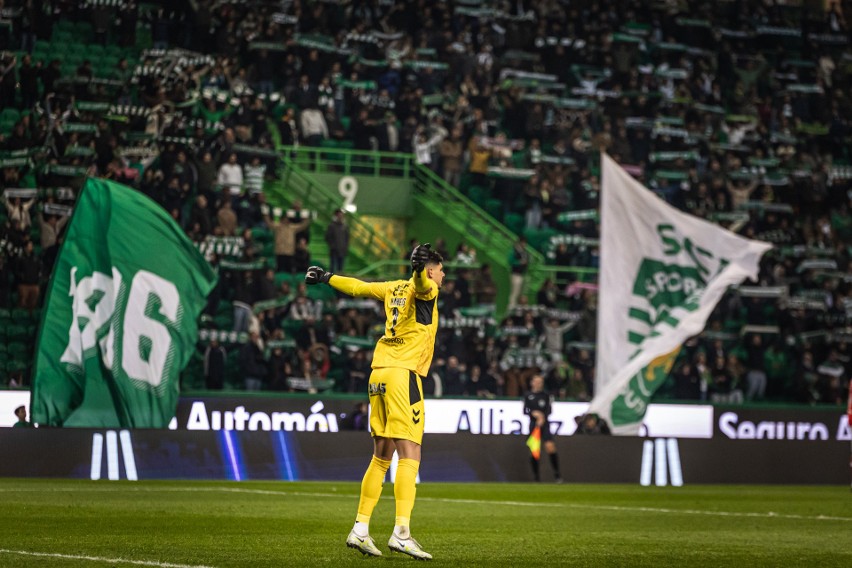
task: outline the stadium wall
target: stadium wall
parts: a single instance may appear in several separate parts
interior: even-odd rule
[[[52,429],[1,429],[0,438],[4,459],[0,461],[0,477],[54,477],[92,479],[172,479],[251,480],[360,480],[373,444],[366,432],[342,432],[332,435],[315,432],[267,432],[207,431]],[[698,484],[848,484],[849,443],[834,441],[816,443],[812,441],[648,438],[575,436],[556,439],[566,483],[634,483],[660,486]],[[530,482],[529,455],[523,436],[481,436],[469,434],[433,434],[426,439],[420,481],[473,482]],[[550,474],[549,463],[541,465],[545,482]],[[395,467],[388,473],[393,480]]]
[[[310,172],[309,175],[332,192],[339,192],[346,202],[356,205],[358,215],[370,215],[397,218],[414,216],[414,211],[412,200],[412,182],[406,178],[370,176],[365,174],[353,175],[343,175],[336,173],[322,173]]]
[[[372,444],[367,432],[346,431],[354,403],[364,398],[315,395],[183,396],[170,430],[121,430],[0,428],[0,476],[108,479],[197,479],[359,480]],[[575,436],[575,418],[586,411],[587,403],[555,402],[550,422],[563,463],[563,477],[569,482],[611,482],[662,485],[689,483],[763,483],[806,484],[847,483],[851,430],[843,408],[768,407],[656,404],[649,406],[643,437]],[[431,399],[426,401],[427,433],[421,477],[428,481],[531,481],[526,443],[529,423],[518,400]],[[0,426],[11,426],[14,407],[30,404],[28,391],[0,391]]]

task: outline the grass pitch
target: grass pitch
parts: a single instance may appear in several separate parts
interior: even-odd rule
[[[690,486],[678,488],[646,488],[617,485],[450,484],[426,483],[419,486],[412,533],[434,557],[435,566],[645,566],[657,568],[671,566],[852,566],[852,496],[848,487]],[[393,487],[387,483],[371,524],[371,533],[386,556],[372,559],[344,546],[357,506],[357,483],[227,482],[99,482],[68,480],[0,480],[0,567],[143,566],[178,568],[214,567],[347,566],[403,566],[415,560],[387,551],[386,543],[394,520]]]

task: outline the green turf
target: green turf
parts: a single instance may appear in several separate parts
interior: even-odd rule
[[[679,488],[646,488],[617,485],[447,484],[426,483],[419,486],[412,533],[435,558],[432,564],[447,566],[646,566],[656,568],[670,566],[852,566],[852,498],[848,487],[690,486]],[[401,566],[414,560],[387,552],[386,543],[393,520],[392,485],[387,484],[370,528],[385,557],[368,559],[343,545],[356,511],[358,486],[354,483],[227,482],[97,482],[66,480],[0,480],[0,566],[35,567],[171,565],[233,567],[312,566]],[[117,562],[21,555],[9,550],[128,560]]]

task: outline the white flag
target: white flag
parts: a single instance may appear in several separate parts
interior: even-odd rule
[[[628,174],[606,154],[602,154],[601,231],[601,267],[599,285],[595,395],[589,410],[606,420],[614,434],[637,435],[650,398],[665,380],[684,341],[702,331],[707,319],[728,287],[757,276],[760,258],[772,245],[741,237],[716,225],[671,207]]]

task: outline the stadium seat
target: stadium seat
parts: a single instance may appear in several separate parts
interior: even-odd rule
[[[18,110],[14,108],[4,108],[0,114],[0,120],[13,120],[18,121],[20,114]]]
[[[469,198],[477,205],[481,208],[484,208],[486,199],[488,198],[488,193],[486,189],[478,185],[474,185],[469,188]]]
[[[492,198],[485,199],[484,207],[485,211],[494,218],[500,221],[503,217],[503,204],[501,200]]]
[[[87,53],[93,58],[100,57],[104,55],[105,51],[104,47],[102,45],[94,44],[90,44],[86,46]]]
[[[504,222],[508,229],[516,235],[520,235],[523,231],[525,223],[523,216],[517,213],[507,213],[504,218]]]
[[[16,341],[6,343],[8,353],[13,357],[21,356],[25,355],[28,349],[27,344],[23,342]]]
[[[553,236],[559,233],[554,229],[547,228],[543,229],[524,229],[523,234],[527,240],[530,246],[540,251],[546,247],[552,236]]]
[[[334,289],[329,286],[307,286],[307,297],[314,300],[321,300],[325,302],[333,301],[336,296]]]

